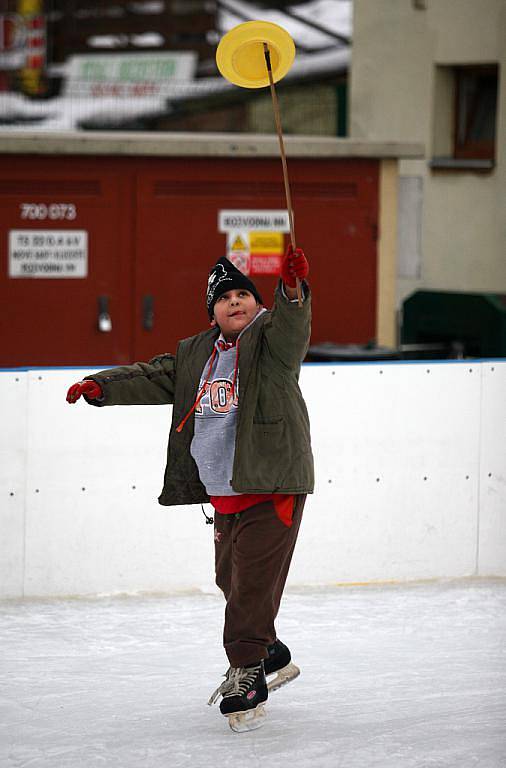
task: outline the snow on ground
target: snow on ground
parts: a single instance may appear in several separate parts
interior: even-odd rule
[[[205,705],[227,666],[220,644],[223,600],[214,594],[83,599],[51,601],[6,601],[0,604],[0,765],[4,768],[94,768],[100,766],[120,768],[239,767],[366,768],[505,768],[506,756],[506,581],[470,581],[300,590],[286,593],[278,627],[280,637],[290,644],[295,661],[303,668],[299,679],[272,695],[267,705],[268,721],[261,730],[244,734],[232,733],[217,708]]]

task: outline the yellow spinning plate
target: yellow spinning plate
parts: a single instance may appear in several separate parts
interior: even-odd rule
[[[281,27],[273,23],[265,21],[250,21],[238,25],[225,34],[218,46],[216,54],[216,60],[219,71],[227,80],[239,86],[249,88],[258,88],[269,86],[269,80],[264,52],[263,43],[267,43],[269,48],[273,80],[275,83],[284,77],[292,65],[295,55],[295,45],[289,33]]]

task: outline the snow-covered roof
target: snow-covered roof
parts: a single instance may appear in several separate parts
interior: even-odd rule
[[[245,20],[261,19],[275,23],[286,29],[295,41],[296,46],[301,45],[308,49],[316,50],[336,44],[335,34],[350,39],[352,31],[352,0],[314,0],[294,6],[289,6],[287,10],[259,8],[255,2],[247,2],[243,0],[218,0],[219,8],[219,16],[218,21],[221,32],[225,32]],[[319,26],[328,29],[331,34],[326,34],[296,18],[293,14]]]
[[[289,31],[295,42],[297,53],[293,66],[285,78],[287,82],[317,77],[344,71],[348,68],[351,56],[351,47],[344,41],[351,38],[352,26],[352,0],[311,0],[288,8],[286,12],[276,9],[267,9],[245,0],[219,0],[219,10],[217,20],[220,36],[244,20],[264,19],[279,24]],[[163,96],[128,99],[105,97],[75,97],[62,95],[51,100],[37,102],[15,93],[0,93],[0,111],[4,124],[0,126],[1,131],[15,130],[38,131],[77,129],[84,121],[112,120],[117,123],[128,120],[170,113],[171,105],[190,99],[197,99],[231,91],[237,88],[221,77],[209,76],[185,82],[174,82],[165,92]],[[291,12],[317,26],[311,26],[291,16]],[[329,29],[328,35],[320,28]]]

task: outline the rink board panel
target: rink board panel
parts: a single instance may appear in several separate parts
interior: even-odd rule
[[[0,374],[1,431],[0,436],[0,597],[14,597],[23,593],[25,520],[25,484],[26,470],[28,381],[26,373],[13,371]]]
[[[201,520],[184,507],[162,507],[156,502],[162,483],[171,410],[170,406],[94,408],[81,401],[70,407],[64,400],[69,383],[81,377],[75,371],[30,371],[30,422],[38,427],[31,430],[27,482],[27,524],[25,594],[86,594],[131,591],[164,591],[203,585],[209,580],[212,533],[203,538]],[[199,543],[197,557],[187,557],[195,541]]]
[[[473,575],[476,570],[476,546],[478,499],[480,365],[442,364],[419,364],[305,367],[303,376],[304,394],[310,411],[317,476],[312,514],[306,516],[302,537],[305,546],[296,554],[292,576],[300,582],[364,581]],[[319,557],[303,558],[306,551],[319,553]]]
[[[491,362],[482,366],[483,384],[482,388],[481,431],[480,457],[481,462],[479,552],[480,574],[485,575],[506,575],[506,364]]]
[[[506,434],[504,411],[506,362],[484,363],[309,365],[302,368],[301,384],[310,414],[316,467],[316,493],[309,497],[288,584],[322,584],[506,574],[504,477]],[[199,505],[162,508],[156,501],[162,485],[171,407],[92,408],[81,401],[71,407],[64,401],[68,385],[83,376],[83,370],[52,370],[0,373],[4,422],[1,455],[7,457],[1,477],[3,545],[0,562],[1,596],[32,596],[214,589],[213,528],[206,525]]]

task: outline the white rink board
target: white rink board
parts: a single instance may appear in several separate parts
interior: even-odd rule
[[[298,557],[294,574],[300,582],[360,581],[461,576],[475,574],[478,497],[480,365],[430,364],[310,366],[304,370],[304,391],[311,417],[317,475],[315,494],[315,514],[305,521],[305,545],[319,555],[311,559]]]
[[[27,390],[28,382],[26,373],[13,371],[0,374],[0,567],[0,597],[14,597],[23,594],[24,564],[25,496],[27,425]]]
[[[53,594],[57,595],[141,591],[168,591],[208,585],[212,552],[212,535],[202,526],[203,515],[187,507],[173,508],[161,507],[156,500],[162,486],[171,409],[167,406],[150,407],[94,408],[81,401],[71,407],[64,398],[69,385],[83,376],[83,371],[30,371],[30,442],[27,476],[27,516],[25,593],[30,595]]]
[[[310,413],[317,478],[315,494],[309,497],[289,579],[291,585],[322,584],[506,574],[506,414],[505,407],[506,361],[399,364],[305,365],[300,380]],[[64,399],[68,386],[85,375],[83,370],[51,370],[0,373],[2,419],[0,480],[2,539],[0,554],[0,596],[53,596],[131,592],[167,592],[191,589],[214,589],[212,527],[205,524],[200,506],[163,508],[156,501],[161,490],[171,407],[93,408],[82,402],[69,406]]]
[[[480,570],[487,574],[505,574],[506,568],[506,365],[492,361],[483,365],[482,372],[483,379],[482,402],[481,464],[479,554]]]

